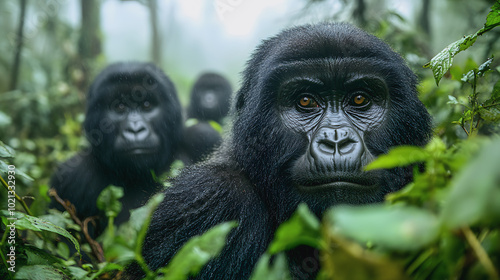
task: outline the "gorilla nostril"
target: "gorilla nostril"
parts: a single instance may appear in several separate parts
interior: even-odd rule
[[[336,151],[336,143],[332,141],[324,139],[317,141],[318,145],[318,147],[322,152],[334,154]]]
[[[337,143],[338,149],[340,154],[347,154],[352,152],[356,147],[358,142],[348,138],[342,140]]]

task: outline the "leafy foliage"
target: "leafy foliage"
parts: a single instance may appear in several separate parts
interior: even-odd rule
[[[321,220],[312,214],[305,205],[300,205],[292,217],[279,227],[271,244],[254,269],[252,279],[290,279],[285,252],[300,245],[307,245],[317,249],[321,257],[321,269],[317,279],[499,279],[500,255],[500,174],[498,165],[500,156],[500,67],[493,56],[479,60],[470,58],[459,64],[453,62],[458,53],[480,52],[473,45],[485,40],[484,34],[494,34],[500,24],[500,1],[495,1],[481,29],[450,44],[425,65],[432,70],[416,69],[422,80],[420,87],[421,98],[433,116],[435,124],[435,138],[425,147],[398,147],[368,165],[366,170],[414,165],[414,181],[400,191],[389,194],[383,204],[368,206],[340,206],[330,209]],[[167,267],[154,271],[149,270],[141,254],[141,247],[153,211],[163,198],[155,195],[144,207],[131,211],[130,221],[116,228],[112,220],[122,208],[118,199],[124,194],[121,188],[110,186],[99,197],[98,206],[107,214],[109,227],[97,240],[77,239],[85,230],[67,211],[45,210],[49,199],[47,181],[56,164],[66,159],[85,144],[81,131],[84,87],[81,66],[91,71],[104,63],[103,58],[82,62],[77,55],[77,30],[55,16],[45,16],[30,30],[23,58],[31,64],[22,71],[20,87],[13,91],[5,92],[8,63],[4,55],[11,50],[3,40],[0,45],[0,137],[5,143],[0,141],[0,177],[5,178],[10,164],[15,164],[17,184],[16,195],[16,274],[6,271],[9,266],[5,257],[10,250],[8,241],[10,213],[1,210],[0,279],[29,279],[35,276],[41,279],[108,279],[121,277],[126,266],[134,261],[144,272],[147,279],[186,279],[197,272],[221,251],[235,222],[224,223],[189,241]],[[393,42],[396,49],[404,54],[411,65],[421,67],[423,58],[415,54],[424,52],[426,42],[417,38],[415,29],[406,32],[394,24],[394,20],[369,20],[368,28],[379,36]],[[6,30],[13,31],[9,13],[2,13],[0,24]],[[48,11],[52,4],[41,1],[30,3],[39,11]],[[181,162],[175,162],[172,171],[159,178],[174,177],[183,167]],[[390,16],[405,26],[410,25],[399,15],[391,11]],[[2,182],[1,201],[7,201],[7,182]],[[36,42],[42,40],[48,42],[49,53],[42,51]],[[15,6],[14,2],[0,1],[0,8]],[[86,255],[91,261],[82,261],[79,253]]]

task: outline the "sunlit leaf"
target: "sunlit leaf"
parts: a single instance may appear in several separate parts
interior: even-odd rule
[[[431,213],[423,209],[408,207],[403,207],[379,205],[361,206],[343,206],[335,207],[328,211],[326,217],[332,226],[331,230],[334,232],[355,240],[364,244],[368,243],[379,247],[397,251],[408,251],[420,249],[424,246],[436,240],[439,233],[439,220]]]
[[[322,254],[321,263],[322,268],[320,274],[321,280],[333,279],[338,280],[405,280],[409,278],[405,275],[402,263],[386,257],[386,256],[365,249],[357,243],[346,239],[330,231],[326,233],[326,237],[329,244],[326,249]]]
[[[284,253],[277,254],[271,265],[271,255],[265,252],[260,258],[254,270],[250,279],[252,280],[271,279],[290,279],[287,261]]]
[[[459,175],[453,180],[450,192],[444,201],[441,220],[450,228],[456,228],[469,225],[473,225],[481,221],[490,221],[500,218],[500,167],[498,163],[500,158],[500,140],[496,139],[482,149],[477,157],[471,161]]]
[[[31,266],[24,266],[20,268],[14,275],[14,279],[48,279],[55,280],[64,279],[68,279],[70,278],[63,273],[57,268],[53,266],[45,265],[35,265]]]
[[[388,169],[398,167],[407,166],[415,163],[422,162],[426,160],[430,157],[429,153],[421,147],[413,146],[399,146],[390,150],[388,154],[379,156],[379,157],[365,167],[366,171],[370,170],[379,169]]]
[[[0,210],[2,217],[2,221],[5,223],[11,223],[5,217],[12,217],[17,219],[15,222],[16,229],[21,230],[46,231],[56,233],[65,237],[69,239],[74,245],[76,250],[80,253],[80,246],[77,240],[66,230],[52,223],[37,217],[27,215],[21,212],[11,212],[4,210]]]
[[[319,247],[320,237],[321,237],[320,228],[320,223],[318,219],[308,208],[305,204],[300,204],[295,212],[289,220],[280,225],[275,234],[274,239],[270,245],[268,251],[271,254],[275,254],[282,251],[296,247],[298,245],[308,245],[314,247]]]
[[[500,2],[496,1],[493,5],[491,9],[491,10],[487,16],[486,23],[485,22],[483,29],[480,31],[483,33],[495,27],[500,25]]]
[[[3,158],[10,158],[15,156],[15,152],[10,146],[6,145],[1,141],[0,142],[0,157]]]
[[[468,48],[474,44],[477,38],[478,34],[477,33],[462,37],[463,38],[452,43],[431,59],[432,60],[423,67],[429,67],[432,69],[436,83],[437,84],[450,68],[453,62],[453,57],[460,52]]]
[[[186,279],[190,276],[196,275],[206,263],[218,255],[224,247],[226,243],[226,237],[233,228],[237,226],[237,222],[226,222],[218,225],[209,230],[201,236],[196,236],[192,238],[180,249],[169,263],[167,267],[159,270],[164,273],[162,279],[180,279]]]

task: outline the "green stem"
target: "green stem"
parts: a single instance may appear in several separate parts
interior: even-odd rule
[[[477,257],[479,261],[484,267],[490,276],[494,280],[499,280],[499,275],[487,253],[481,245],[479,241],[469,227],[463,227],[462,231],[467,241],[470,245]]]
[[[28,215],[33,216],[33,215],[29,208],[22,198],[18,196],[16,192],[14,192],[15,197],[17,201],[19,201],[25,210]],[[10,191],[7,183],[0,175],[0,180],[2,184],[7,191]]]

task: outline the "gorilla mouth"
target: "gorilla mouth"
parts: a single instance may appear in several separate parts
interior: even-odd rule
[[[148,147],[133,147],[135,148],[130,148],[125,150],[124,153],[131,155],[146,155],[153,154],[157,152],[157,149]]]
[[[371,190],[378,188],[378,176],[372,173],[361,173],[359,174],[335,174],[328,176],[323,176],[320,178],[310,178],[306,180],[298,180],[297,184],[299,189],[305,191],[314,191],[324,189],[348,189]]]

